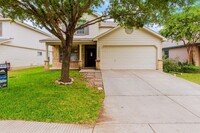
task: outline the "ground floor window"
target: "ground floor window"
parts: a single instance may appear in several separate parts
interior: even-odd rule
[[[37,56],[42,56],[42,52],[41,51],[37,51]]]
[[[78,61],[79,59],[78,48],[78,44],[77,46],[73,46],[71,50],[70,62],[71,61]],[[60,62],[62,62],[63,58],[63,51],[61,47],[59,51],[60,55]]]
[[[169,50],[167,49],[165,51],[164,49],[164,54],[168,59],[169,57]]]

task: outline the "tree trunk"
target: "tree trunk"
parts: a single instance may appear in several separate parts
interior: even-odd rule
[[[193,56],[192,51],[188,53],[188,64],[192,64]]]
[[[188,60],[188,64],[192,64],[193,56],[193,47],[189,45],[190,46],[187,46]]]
[[[61,73],[61,77],[60,81],[66,83],[71,82],[71,80],[69,76],[70,61],[71,49],[72,44],[73,40],[73,36],[68,36],[70,37],[66,37],[66,40],[62,42],[63,46],[62,48],[63,52],[62,67]]]

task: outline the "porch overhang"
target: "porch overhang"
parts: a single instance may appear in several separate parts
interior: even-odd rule
[[[88,44],[86,43],[90,44],[93,43],[94,45],[95,41],[93,41],[93,38],[74,38],[73,41],[73,43],[82,44]],[[57,38],[48,38],[46,39],[40,40],[41,43],[45,43],[49,45],[60,45],[61,43],[61,41]]]

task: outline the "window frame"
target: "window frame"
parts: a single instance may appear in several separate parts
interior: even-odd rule
[[[169,49],[165,49],[164,51],[164,55],[168,58],[169,58]]]
[[[77,35],[85,35],[85,28],[80,28],[82,29],[78,29],[76,32]]]
[[[71,49],[70,62],[77,61],[79,61],[79,47],[77,46],[73,46]],[[59,49],[59,60],[62,64],[63,57],[63,54],[61,46]],[[76,60],[72,60],[73,58],[71,57],[76,56]]]
[[[43,56],[43,52],[41,51],[37,51],[37,56]]]
[[[89,35],[89,26],[79,29],[75,32],[75,36],[84,36]]]

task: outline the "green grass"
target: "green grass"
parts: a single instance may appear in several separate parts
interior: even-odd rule
[[[183,73],[183,75],[176,74],[178,75],[176,76],[187,80],[195,83],[200,84],[200,74],[198,73],[193,74],[195,73]]]
[[[60,71],[54,71],[44,72],[42,67],[34,68],[15,71],[10,72],[9,75],[9,83],[8,88],[0,89],[0,120],[18,120],[39,121],[46,122],[69,123],[75,123],[88,124],[95,123],[98,118],[99,113],[101,108],[104,97],[104,91],[99,91],[95,88],[88,88],[82,74],[77,71],[71,71],[70,73],[71,77],[75,80],[73,84],[68,86],[63,86],[55,84],[55,80],[60,78]]]

